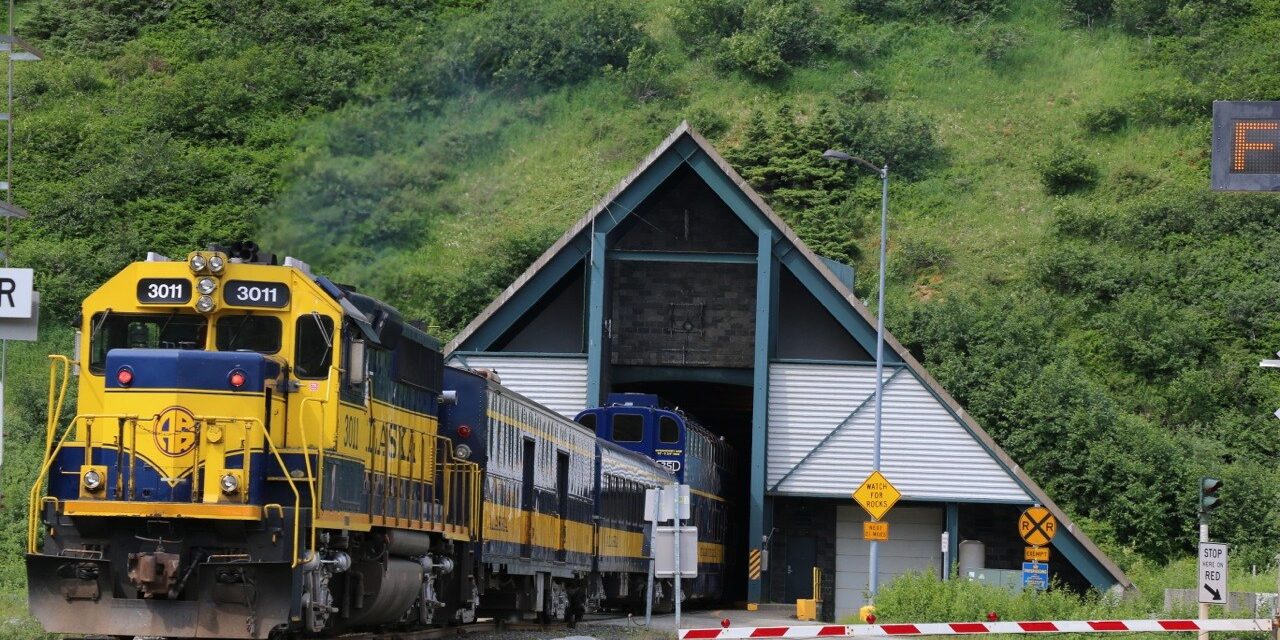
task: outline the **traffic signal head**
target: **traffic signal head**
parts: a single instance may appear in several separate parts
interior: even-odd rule
[[[1220,506],[1221,499],[1218,493],[1223,484],[1221,479],[1206,477],[1200,478],[1199,509],[1202,521],[1206,521],[1213,511]]]

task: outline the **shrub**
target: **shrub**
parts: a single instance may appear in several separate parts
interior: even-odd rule
[[[713,139],[728,131],[731,122],[718,110],[705,107],[696,107],[686,113],[685,118],[695,130],[709,139]]]
[[[1088,156],[1084,149],[1074,145],[1058,144],[1044,157],[1037,161],[1036,168],[1048,193],[1052,195],[1064,195],[1093,188],[1099,179],[1099,168]]]
[[[1073,23],[1084,26],[1091,26],[1096,21],[1110,16],[1112,12],[1112,0],[1062,0],[1069,20]]]
[[[397,74],[397,94],[417,99],[438,100],[471,88],[499,87],[528,91],[572,84],[598,73],[607,66],[625,70],[629,55],[648,40],[638,26],[640,19],[636,9],[615,0],[587,3],[558,0],[553,1],[515,0],[491,4],[486,9],[455,20],[441,33],[430,30],[407,44],[399,58],[407,62],[402,74]]]
[[[631,50],[628,54],[625,70],[606,66],[606,72],[616,78],[630,97],[639,102],[643,102],[670,97],[678,92],[677,85],[672,77],[678,65],[671,55],[647,44]]]
[[[135,37],[142,27],[164,21],[175,3],[167,0],[42,0],[35,5],[32,15],[22,26],[27,36],[45,41],[42,45],[55,52],[75,51],[99,55],[115,52],[121,44]]]
[[[772,114],[754,113],[748,123],[740,146],[727,150],[726,156],[746,179],[763,194],[811,248],[828,257],[851,263],[858,259],[857,237],[863,232],[866,216],[879,206],[879,180],[857,165],[827,161],[821,153],[830,146],[849,150],[876,164],[887,162],[896,176],[910,180],[920,176],[938,161],[940,151],[930,122],[915,111],[878,104],[845,104],[821,107],[813,115],[800,114],[785,103]]]
[[[942,270],[949,266],[953,259],[953,253],[949,248],[935,241],[924,239],[912,238],[902,242],[893,252],[895,270],[904,275],[912,275],[931,270]]]
[[[853,76],[843,89],[838,90],[836,96],[841,102],[849,104],[869,102],[877,102],[886,98],[888,94],[888,85],[879,75],[868,73],[860,73]]]
[[[1008,10],[1008,0],[848,0],[846,7],[855,12],[879,17],[898,18],[935,17],[956,20],[969,20],[977,17],[1001,14]]]
[[[975,32],[972,38],[975,49],[979,56],[989,62],[996,62],[1006,59],[1009,54],[1024,43],[1026,38],[1025,31],[1017,27],[1002,25],[986,25]]]
[[[1080,117],[1080,124],[1085,131],[1091,134],[1103,134],[1119,132],[1128,123],[1129,115],[1127,110],[1118,106],[1109,105],[1098,107],[1087,111]]]
[[[811,0],[696,0],[679,6],[672,12],[676,33],[694,53],[707,55],[716,66],[766,79],[776,78],[786,73],[790,66],[805,63],[813,57],[829,50],[833,44],[827,22]]]

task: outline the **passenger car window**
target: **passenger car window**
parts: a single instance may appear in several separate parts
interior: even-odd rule
[[[615,442],[626,442],[631,443],[643,441],[643,416],[632,414],[615,414],[612,418],[612,435],[611,439]]]

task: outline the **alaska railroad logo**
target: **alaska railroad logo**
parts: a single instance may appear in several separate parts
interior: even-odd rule
[[[179,457],[188,453],[193,449],[197,442],[197,434],[196,421],[192,413],[180,406],[172,406],[161,411],[158,416],[154,436],[155,444],[161,452],[170,457]]]

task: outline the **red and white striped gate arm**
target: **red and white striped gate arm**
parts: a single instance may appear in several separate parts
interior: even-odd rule
[[[1271,631],[1274,622],[1269,619],[1212,619],[1208,620],[1114,620],[1080,621],[973,622],[864,625],[805,625],[774,627],[757,627],[690,629],[679,630],[679,640],[721,640],[755,638],[863,638],[895,636],[1068,633],[1146,632],[1247,631]]]

